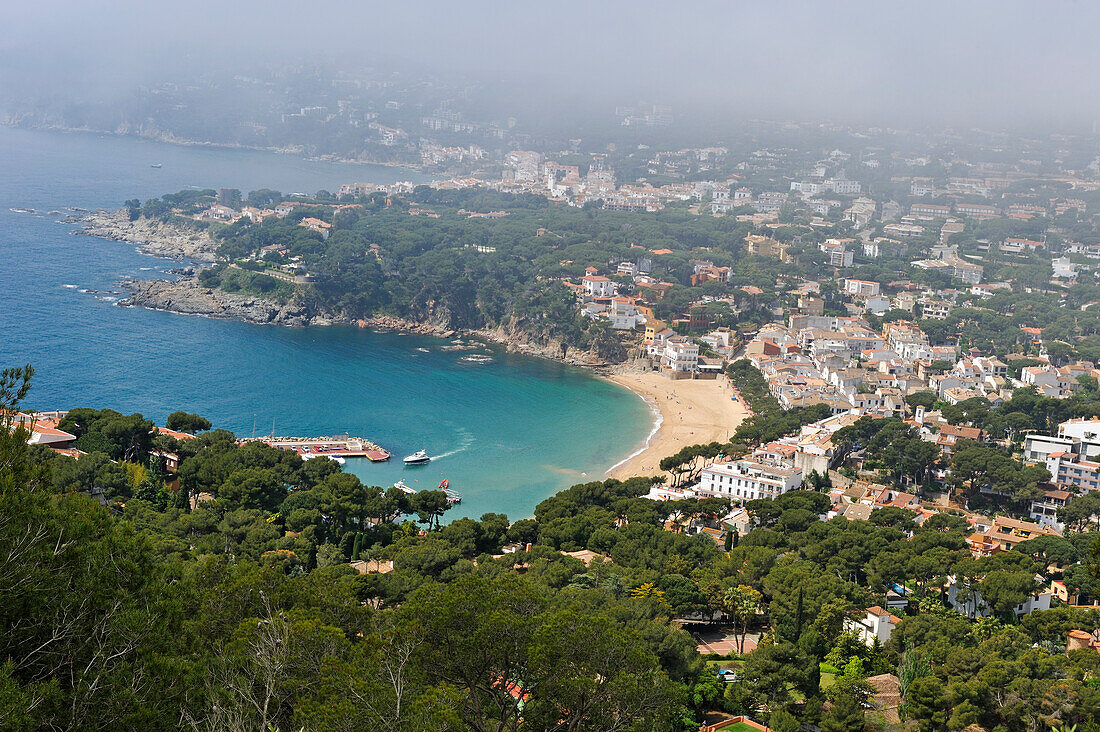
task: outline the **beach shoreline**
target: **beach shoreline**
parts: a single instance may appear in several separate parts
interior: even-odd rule
[[[625,372],[604,376],[609,381],[631,391],[645,401],[654,416],[654,427],[643,446],[606,471],[607,477],[622,479],[660,474],[659,462],[688,445],[728,441],[737,427],[750,413],[739,398],[735,401],[736,392],[724,375],[712,380],[672,380],[657,372]]]

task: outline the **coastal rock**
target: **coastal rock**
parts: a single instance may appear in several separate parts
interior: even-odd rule
[[[268,324],[301,327],[309,325],[331,325],[348,321],[331,315],[311,313],[299,303],[281,303],[250,295],[230,293],[205,287],[197,278],[184,278],[176,281],[154,280],[128,280],[120,283],[130,292],[130,296],[119,304],[126,306],[143,307],[183,314],[228,319],[237,319],[256,324]]]
[[[140,218],[131,222],[126,209],[111,212],[101,211],[91,212],[79,218],[84,227],[73,233],[135,244],[142,253],[155,256],[180,260],[188,259],[203,262],[214,262],[217,243],[207,232],[174,222],[165,223],[157,219]]]

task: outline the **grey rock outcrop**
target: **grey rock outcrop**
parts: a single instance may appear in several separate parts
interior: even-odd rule
[[[165,223],[157,219],[140,218],[130,222],[126,209],[112,212],[98,211],[87,214],[79,218],[84,227],[74,233],[134,244],[143,253],[155,256],[180,260],[187,259],[203,262],[214,262],[217,243],[207,232],[178,223]]]
[[[153,280],[128,280],[121,283],[132,294],[119,305],[141,307],[178,313],[226,319],[237,319],[252,323],[290,326],[329,325],[344,321],[339,319],[310,313],[298,303],[282,303],[250,295],[229,293],[206,287],[194,277],[175,281]]]

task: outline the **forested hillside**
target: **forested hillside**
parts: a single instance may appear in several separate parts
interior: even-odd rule
[[[1094,728],[1100,708],[1100,655],[1091,650],[1064,652],[1067,630],[1100,626],[1098,611],[1061,607],[1017,620],[1008,610],[1034,589],[1034,574],[1052,561],[1096,569],[1096,532],[1037,540],[991,558],[973,559],[966,547],[967,522],[944,514],[917,526],[903,509],[876,509],[870,521],[820,520],[829,503],[825,494],[802,491],[748,504],[756,528],[721,541],[682,528],[726,514],[724,499],[655,502],[644,498],[650,478],[578,484],[538,505],[534,517],[511,521],[498,513],[441,524],[447,502],[431,491],[411,496],[364,486],[326,460],[308,460],[211,429],[192,441],[155,433],[141,416],[82,408],[64,421],[87,454],[78,461],[26,443],[27,433],[8,422],[0,433],[0,723],[2,729],[399,730],[694,730],[709,709],[746,714],[786,731],[814,722],[826,729],[859,729],[870,675],[897,672],[905,692],[904,714],[928,731],[968,726],[1028,731],[1058,724]],[[885,647],[863,645],[843,624],[897,583],[911,587],[914,603]],[[737,670],[737,683],[718,682],[715,661],[699,656],[696,640],[672,620],[726,616],[746,651],[716,663]],[[941,588],[948,573],[963,577],[999,615],[974,622],[942,605]],[[26,371],[10,370],[0,390],[7,415],[17,408]],[[156,452],[179,453],[178,482],[159,472]],[[203,419],[178,412],[174,426],[208,427]],[[348,562],[357,559],[383,572],[361,574]],[[592,551],[589,563],[561,552]]]

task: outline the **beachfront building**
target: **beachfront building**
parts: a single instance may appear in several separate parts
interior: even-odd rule
[[[734,462],[713,464],[702,469],[696,490],[700,495],[730,498],[740,502],[759,499],[773,499],[777,496],[801,487],[804,475],[800,469],[784,468],[748,460],[739,460]]]
[[[699,346],[686,336],[675,335],[668,338],[665,342],[662,358],[662,366],[674,374],[690,374],[696,371],[699,361]]]

